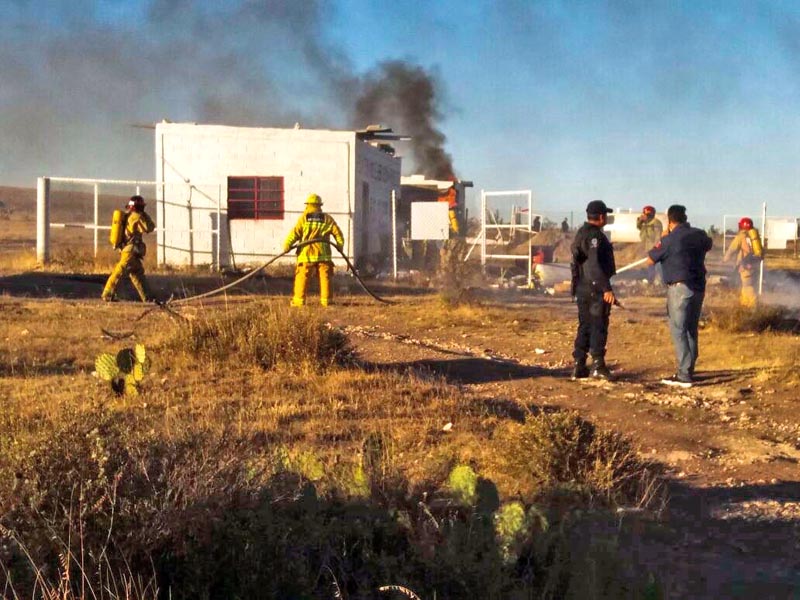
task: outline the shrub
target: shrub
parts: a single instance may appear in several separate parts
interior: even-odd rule
[[[233,361],[240,365],[253,364],[265,369],[270,369],[278,365],[324,368],[346,357],[348,349],[347,339],[342,332],[324,323],[320,317],[313,313],[288,307],[279,307],[273,303],[259,303],[235,308],[193,321],[186,327],[181,329],[169,344],[170,348],[181,351],[188,359],[206,361],[211,363]]]
[[[760,305],[751,309],[736,305],[734,306],[721,306],[713,308],[710,312],[711,323],[721,330],[732,332],[759,332],[785,329],[789,323],[789,311],[784,307],[780,306]]]
[[[455,306],[475,303],[477,300],[473,290],[482,283],[482,277],[479,265],[464,260],[468,250],[466,243],[461,239],[455,239],[446,241],[440,253],[440,265],[435,281],[439,291],[439,297],[446,306]]]
[[[640,462],[630,442],[617,433],[601,431],[574,412],[558,412],[550,415],[543,413],[528,418],[524,424],[509,424],[501,444],[502,460],[512,477],[516,478],[524,489],[539,489],[540,493],[560,494],[566,491],[568,496],[577,497],[585,495],[589,500],[598,498],[607,503],[634,499],[642,480],[650,476],[648,466]]]

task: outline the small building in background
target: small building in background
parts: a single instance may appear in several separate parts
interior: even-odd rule
[[[466,195],[466,188],[473,186],[472,182],[468,181],[454,180],[456,181],[426,179],[422,174],[401,177],[401,192],[397,202],[397,216],[398,234],[404,238],[411,238],[411,204],[415,202],[448,202],[450,208],[454,209],[462,234],[464,230],[467,216],[465,207]]]
[[[386,129],[368,128],[362,131],[344,131],[295,128],[265,128],[161,122],[155,128],[157,198],[157,221],[165,226],[158,234],[159,262],[180,265],[216,264],[226,266],[261,261],[282,252],[282,244],[289,230],[303,212],[305,199],[312,193],[320,194],[324,203],[323,210],[335,217],[345,236],[345,253],[356,263],[384,258],[391,256],[391,196],[393,191],[399,195],[401,184],[401,160],[385,142]]]

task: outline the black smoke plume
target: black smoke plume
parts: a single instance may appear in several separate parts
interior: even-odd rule
[[[389,125],[397,132],[411,136],[410,147],[415,170],[432,179],[453,179],[455,175],[451,156],[444,150],[445,136],[436,125],[443,119],[441,87],[434,75],[420,66],[401,61],[388,61],[380,64],[361,80],[361,93],[355,104],[353,125],[358,127],[371,123],[383,123]]]
[[[323,0],[244,0],[219,4],[178,0],[152,0],[146,4],[119,3],[119,7],[136,10],[131,15],[108,17],[109,4],[91,0],[73,0],[68,3],[36,3],[19,0],[0,7],[0,185],[32,185],[38,175],[150,179],[154,174],[153,130],[132,128],[131,124],[151,124],[163,119],[246,126],[289,127],[298,122],[304,127],[342,128],[382,120],[415,137],[412,149],[413,161],[432,176],[448,175],[450,158],[440,149],[445,137],[433,126],[441,117],[437,84],[423,69],[399,62],[385,63],[363,77],[355,73],[344,51],[328,40],[327,29],[334,7]]]

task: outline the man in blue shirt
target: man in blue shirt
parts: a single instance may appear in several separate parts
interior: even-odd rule
[[[648,266],[661,262],[664,282],[667,286],[667,305],[669,325],[677,362],[677,373],[660,381],[665,384],[687,388],[692,386],[695,367],[698,355],[698,328],[705,291],[706,279],[705,256],[712,246],[712,240],[703,230],[691,227],[687,221],[686,208],[680,205],[673,205],[668,208],[668,233],[648,252]]]

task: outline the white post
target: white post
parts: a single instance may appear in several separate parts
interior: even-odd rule
[[[97,258],[98,250],[98,237],[99,215],[99,191],[98,184],[94,183],[94,187],[94,255],[95,259]]]
[[[486,260],[486,200],[485,191],[481,189],[481,222],[482,230],[483,234],[481,242],[481,264],[485,270]]]
[[[216,212],[217,216],[216,223],[217,227],[216,246],[217,246],[216,251],[217,262],[216,267],[217,271],[221,271],[221,257],[220,253],[221,249],[221,236],[222,232],[221,227],[221,189],[222,187],[220,183],[218,186],[218,197],[217,208]]]
[[[533,236],[533,232],[532,225],[533,221],[532,204],[532,192],[528,192],[528,250],[527,255],[528,279],[527,284],[528,288],[532,288],[533,276],[532,256]]]
[[[392,189],[391,193],[392,215],[392,245],[393,267],[393,278],[397,280],[397,246],[396,213],[396,190]]]
[[[722,234],[722,254],[724,258],[726,251],[726,239],[727,241],[726,229],[727,215],[723,215]]]
[[[37,180],[37,261],[41,264],[45,264],[49,262],[50,254],[49,218],[50,200],[50,180],[46,177],[39,177]]]
[[[759,280],[758,295],[761,296],[763,292],[764,266],[766,252],[768,241],[766,237],[767,204],[763,202],[762,207],[762,260],[760,261],[759,272]]]

